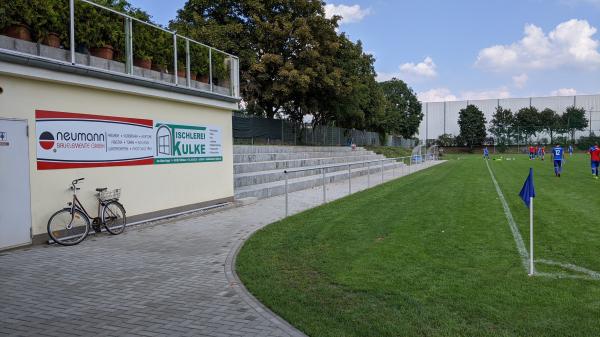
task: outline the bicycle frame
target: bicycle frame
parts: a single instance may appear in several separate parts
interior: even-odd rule
[[[74,214],[74,210],[77,209],[81,211],[91,220],[96,219],[90,215],[85,208],[78,198],[75,192],[73,195],[73,200],[71,203],[71,214]],[[100,219],[101,206],[105,205],[101,202],[99,202],[98,211],[98,217],[96,218]]]

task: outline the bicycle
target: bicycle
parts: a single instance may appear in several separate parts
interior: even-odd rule
[[[53,241],[61,245],[70,246],[78,244],[86,238],[89,232],[91,226],[96,233],[100,233],[103,226],[110,234],[115,235],[121,234],[124,230],[126,225],[126,214],[124,206],[118,201],[121,190],[119,189],[109,191],[107,188],[96,188],[98,203],[98,217],[92,217],[85,209],[77,197],[77,191],[81,189],[75,186],[85,178],[80,178],[72,181],[70,188],[73,192],[72,202],[68,202],[69,207],[63,208],[52,215],[49,220],[47,228],[48,234]]]

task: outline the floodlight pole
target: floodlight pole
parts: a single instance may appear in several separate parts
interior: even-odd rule
[[[534,270],[534,252],[533,248],[534,244],[533,229],[533,206],[534,208],[533,201],[534,197],[530,197],[530,249],[530,269],[529,276],[533,276],[535,271]]]

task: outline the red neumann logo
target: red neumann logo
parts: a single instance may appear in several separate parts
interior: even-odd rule
[[[42,148],[46,150],[49,150],[53,148],[55,143],[55,139],[51,132],[45,131],[40,135],[39,139],[39,143]]]

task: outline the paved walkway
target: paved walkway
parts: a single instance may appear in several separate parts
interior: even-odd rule
[[[0,253],[0,335],[19,336],[304,336],[256,301],[239,283],[232,268],[236,251],[253,231],[284,217],[284,196],[261,200],[254,204],[198,216],[176,219],[130,229],[120,236],[94,235],[75,247],[41,246]],[[316,188],[289,194],[290,213],[295,213],[320,204],[322,200],[322,189]],[[328,185],[327,197],[330,201],[348,194],[347,181]],[[352,180],[353,192],[366,188],[367,176]],[[381,175],[371,174],[371,185],[381,182]],[[429,163],[412,167],[413,172],[437,163]],[[390,171],[385,173],[385,180],[395,179]],[[395,170],[396,176],[408,174],[405,170]]]

